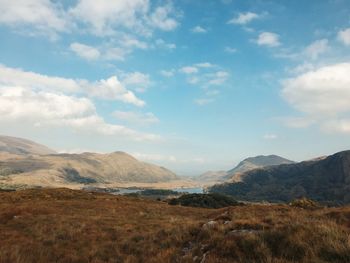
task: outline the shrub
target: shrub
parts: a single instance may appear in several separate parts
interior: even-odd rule
[[[236,201],[236,200],[229,196],[224,195],[215,193],[212,193],[208,194],[187,194],[183,195],[178,198],[174,198],[169,200],[168,203],[171,205],[178,205],[195,207],[210,208],[220,208],[230,206],[235,206],[241,204]]]

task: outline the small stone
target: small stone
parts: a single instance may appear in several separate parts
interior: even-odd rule
[[[207,222],[207,223],[203,225],[203,228],[212,228],[218,223],[215,221],[211,221]]]

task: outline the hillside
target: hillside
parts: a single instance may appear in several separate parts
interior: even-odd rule
[[[210,184],[222,181],[224,181],[223,179],[227,173],[226,171],[208,171],[198,176],[191,178],[194,180],[202,184]]]
[[[232,169],[228,171],[209,171],[202,174],[192,178],[203,185],[211,185],[217,183],[222,183],[226,181],[240,181],[242,180],[241,176],[246,172],[252,170],[268,166],[283,164],[294,163],[291,161],[276,155],[270,155],[266,156],[260,155],[261,156],[251,157],[247,158],[240,162],[237,166]]]
[[[343,203],[350,203],[350,151],[345,151],[337,153],[326,158],[322,158],[293,164],[286,164],[257,169],[244,173],[242,182],[219,184],[210,188],[210,191],[229,194],[241,200],[257,200],[280,201],[289,201],[295,198],[303,196],[316,200],[324,202]]]
[[[179,179],[174,173],[162,167],[146,163],[139,161],[127,153],[121,152],[115,152],[107,154],[88,153],[76,154],[58,154],[44,146],[28,140],[5,136],[0,136],[0,185],[30,186],[61,187],[79,188],[84,185],[91,184],[137,183],[161,183]]]
[[[248,171],[263,167],[276,165],[293,163],[293,161],[291,161],[282,157],[275,155],[270,155],[266,156],[262,155],[258,155],[260,156],[246,158],[242,161],[235,167],[227,172],[227,174],[224,178],[227,180],[240,181],[241,179],[242,174],[243,174]]]
[[[139,182],[148,183],[163,182],[177,179],[176,175],[170,171],[162,167],[142,162],[123,152],[115,152],[108,154],[87,153],[79,154],[58,154],[42,156],[32,156],[20,159],[10,159],[0,163],[0,171],[7,171],[2,178],[1,182],[9,184],[22,184],[36,186],[64,186],[71,185],[92,184],[96,183],[105,184],[127,182]]]
[[[228,207],[220,209],[205,209],[169,205],[165,203],[121,196],[117,196],[64,189],[38,189],[4,193],[0,193],[0,232],[2,237],[0,241],[0,262],[24,262],[28,263],[65,262],[121,262],[136,263],[141,262],[150,263],[157,262],[210,263],[277,262],[281,263],[304,262],[350,262],[349,221],[350,207],[304,209],[286,205],[251,205]]]
[[[25,139],[7,136],[1,136],[0,134],[0,151],[1,153],[5,153],[21,155],[45,155],[57,153],[53,150],[52,150],[45,146],[29,140]]]

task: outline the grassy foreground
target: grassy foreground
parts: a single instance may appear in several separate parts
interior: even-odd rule
[[[37,189],[14,192],[0,192],[0,262],[129,262],[251,262],[350,262],[350,207],[334,208],[314,208],[306,209],[284,205],[251,205],[231,207],[219,209],[208,209],[172,206],[165,203],[128,197],[63,189]]]

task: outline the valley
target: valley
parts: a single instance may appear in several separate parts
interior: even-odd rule
[[[148,262],[192,262],[196,263],[247,262],[277,262],[281,263],[304,262],[350,262],[350,211],[348,195],[350,152],[346,151],[304,162],[296,163],[275,155],[250,157],[242,161],[234,168],[228,171],[208,172],[193,178],[180,177],[166,168],[142,162],[123,152],[104,154],[89,153],[75,154],[56,153],[45,146],[18,138],[0,137],[2,144],[0,159],[0,231],[2,238],[0,242],[0,262],[26,262],[33,263],[60,262],[125,262],[129,263]]]

